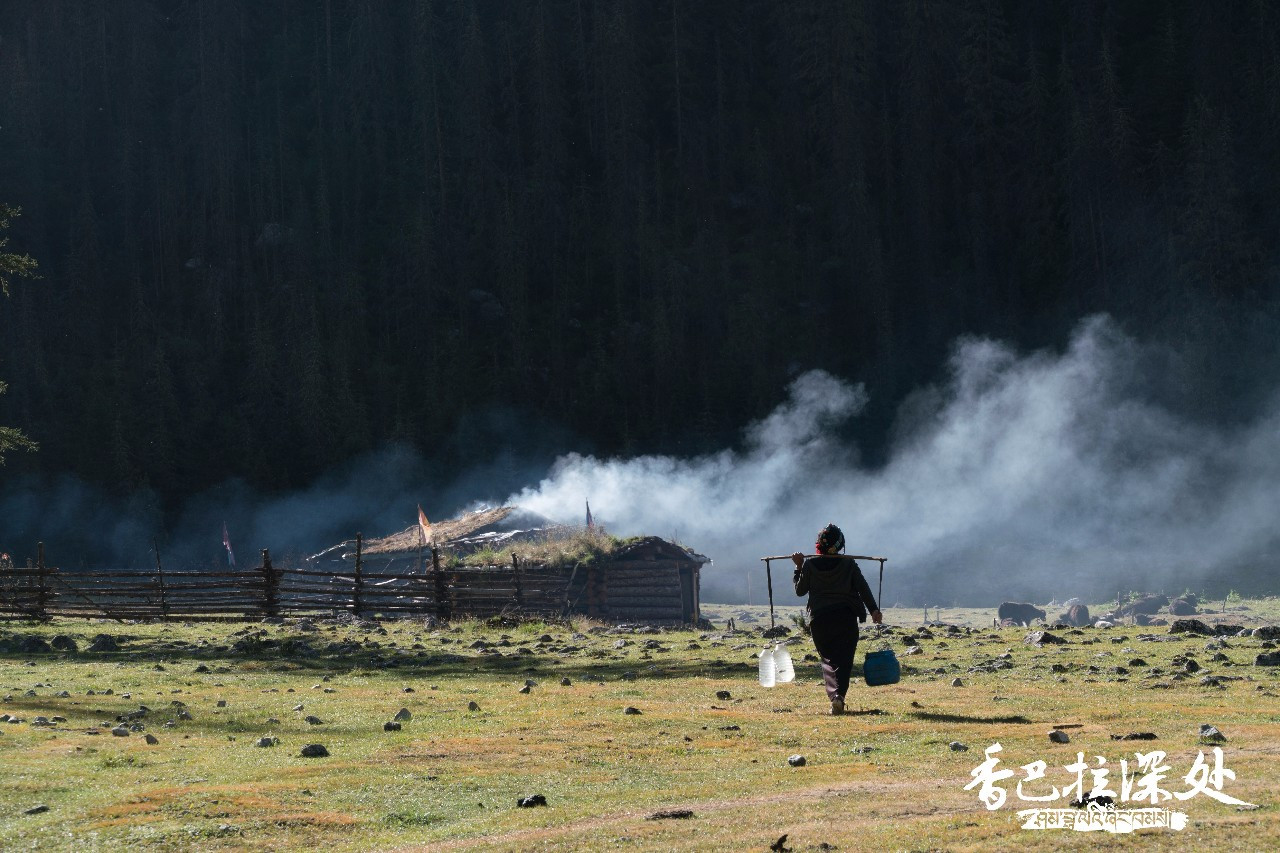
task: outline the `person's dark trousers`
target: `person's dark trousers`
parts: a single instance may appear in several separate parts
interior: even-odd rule
[[[822,609],[811,616],[812,635],[816,649],[820,657],[825,688],[830,700],[843,699],[847,691],[859,636],[859,625],[856,614],[852,607],[843,606]]]

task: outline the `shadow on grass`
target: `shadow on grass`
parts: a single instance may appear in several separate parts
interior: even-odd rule
[[[578,642],[558,640],[554,645],[571,651],[515,645],[480,651],[461,646],[414,649],[382,643],[376,646],[366,644],[376,635],[353,633],[344,636],[288,635],[230,646],[219,644],[206,647],[120,632],[111,634],[120,647],[116,651],[89,652],[83,639],[76,651],[51,650],[45,647],[15,645],[30,638],[0,637],[0,660],[81,664],[126,663],[181,675],[218,675],[237,671],[291,675],[349,673],[355,671],[384,671],[407,680],[445,679],[487,674],[595,681],[737,676],[756,669],[746,649],[704,648],[692,659],[683,647],[687,636],[654,635],[668,650],[647,652],[634,644],[626,655],[601,647],[602,639]],[[741,641],[755,644],[755,637],[743,637]]]
[[[934,722],[963,723],[998,724],[1029,724],[1033,721],[1021,715],[1014,715],[987,717],[953,714],[925,712],[910,712],[909,716],[919,719]]]

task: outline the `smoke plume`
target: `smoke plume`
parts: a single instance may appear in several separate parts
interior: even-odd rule
[[[1190,401],[1179,398],[1178,355],[1160,346],[1139,344],[1104,317],[1082,322],[1064,352],[1019,354],[1008,346],[981,338],[962,341],[955,348],[945,383],[914,393],[902,407],[886,464],[874,469],[859,464],[857,449],[839,439],[841,423],[857,417],[867,400],[864,391],[819,370],[806,373],[792,383],[788,401],[746,431],[743,449],[690,459],[654,456],[620,460],[566,455],[540,483],[508,498],[554,518],[575,518],[586,498],[612,533],[670,535],[716,561],[703,572],[705,598],[743,601],[751,574],[757,602],[763,600],[764,573],[759,556],[811,550],[817,531],[830,521],[843,526],[851,553],[886,556],[885,603],[987,605],[1006,599],[1043,601],[1081,594],[1097,601],[1128,589],[1220,589],[1227,582],[1264,587],[1272,578],[1277,542],[1275,516],[1280,500],[1280,413],[1275,396],[1251,422],[1228,426],[1178,414]],[[792,604],[788,563],[775,564],[775,601]]]

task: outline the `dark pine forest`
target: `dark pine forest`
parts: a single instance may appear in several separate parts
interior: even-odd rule
[[[1274,240],[1280,184],[1280,10],[1268,2],[908,0],[880,3],[737,0],[135,0],[8,0],[0,5],[0,201],[23,209],[9,230],[10,246],[39,260],[41,279],[16,281],[0,308],[0,423],[22,427],[42,448],[8,456],[5,476],[67,472],[125,494],[144,488],[172,503],[235,475],[266,489],[291,489],[363,451],[403,441],[461,468],[480,456],[495,411],[537,436],[553,429],[595,453],[697,453],[730,442],[744,424],[775,406],[795,373],[817,366],[867,385],[873,404],[860,425],[873,455],[905,394],[940,375],[957,335],[992,335],[1027,348],[1060,344],[1079,319],[1096,311],[1176,344],[1203,375],[1206,409],[1234,395],[1251,369],[1238,344],[1275,312]]]

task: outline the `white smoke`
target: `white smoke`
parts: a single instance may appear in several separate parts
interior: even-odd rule
[[[1008,597],[1042,601],[1082,593],[1099,598],[1135,588],[1195,589],[1222,570],[1257,577],[1274,566],[1280,481],[1280,406],[1272,405],[1252,423],[1227,430],[1174,414],[1193,401],[1158,399],[1177,354],[1132,340],[1103,317],[1082,322],[1064,353],[1018,354],[1008,346],[987,340],[966,340],[956,347],[945,384],[916,393],[903,407],[889,461],[875,471],[859,464],[856,449],[837,439],[839,422],[856,416],[867,402],[865,392],[821,371],[808,372],[792,383],[788,401],[746,431],[744,449],[689,459],[658,456],[621,459],[563,456],[542,482],[508,499],[560,520],[580,517],[586,500],[613,533],[671,535],[716,561],[704,571],[704,597],[743,601],[749,572],[762,589],[761,555],[811,551],[817,531],[830,521],[845,529],[849,552],[887,557],[885,602],[982,604]],[[774,587],[778,602],[794,603],[784,579]]]

